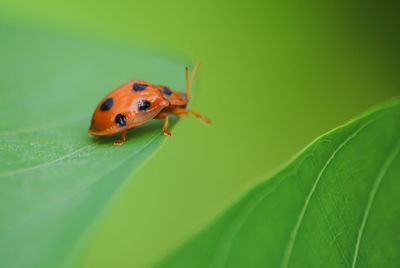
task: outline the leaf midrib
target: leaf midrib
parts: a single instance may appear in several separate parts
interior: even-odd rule
[[[11,171],[7,171],[2,173],[0,173],[0,178],[2,177],[6,177],[30,171],[49,166],[65,159],[78,153],[87,148],[93,147],[95,145],[93,144],[88,144],[67,154],[61,156],[57,158],[50,161],[47,161],[43,163],[25,168],[20,169]]]
[[[158,133],[151,137],[151,139],[130,155],[128,156],[124,162],[116,164],[116,165],[103,175],[99,176],[99,178],[93,182],[87,185],[83,188],[76,192],[72,195],[68,196],[49,207],[46,209],[52,209],[63,204],[67,201],[76,196],[80,193],[85,191],[92,185],[97,181],[98,181],[108,175],[114,171],[120,166],[126,163],[126,162],[137,154],[144,150],[149,145],[160,135]],[[38,213],[39,212],[32,212],[32,214],[28,215],[24,218],[25,219],[20,221],[23,223],[28,222],[29,219],[35,216],[37,217]]]

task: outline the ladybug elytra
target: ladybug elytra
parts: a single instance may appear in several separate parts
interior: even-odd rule
[[[188,68],[185,69],[186,87],[186,93],[177,92],[166,86],[154,85],[145,81],[137,79],[132,80],[123,84],[112,91],[99,103],[94,112],[88,133],[93,136],[105,136],[117,133],[122,132],[122,138],[114,142],[115,145],[121,145],[125,140],[127,130],[147,122],[152,119],[164,119],[163,132],[165,135],[172,136],[168,129],[169,122],[168,115],[172,114],[179,117],[190,113],[199,118],[208,124],[210,120],[194,111],[185,109],[190,99],[190,93],[194,77],[199,67],[199,63],[194,66],[189,83],[188,76]]]

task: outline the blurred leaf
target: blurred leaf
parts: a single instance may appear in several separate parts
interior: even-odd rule
[[[400,218],[400,102],[396,101],[364,116],[319,138],[296,157],[293,161],[274,176],[255,187],[214,222],[179,249],[158,267],[361,267],[400,267],[400,237],[398,233]]]
[[[111,90],[124,82],[137,77],[153,82],[173,86],[184,86],[184,64],[138,50],[133,50],[69,35],[0,21],[0,32],[4,38],[0,44],[1,65],[0,96],[0,219],[0,267],[50,267],[71,266],[86,249],[88,239],[99,222],[99,214],[109,202],[111,197],[133,171],[154,153],[164,139],[161,131],[163,122],[155,120],[128,132],[127,141],[123,146],[114,146],[112,142],[120,136],[91,139],[87,133],[91,116],[98,102]],[[68,258],[72,253],[75,259]]]

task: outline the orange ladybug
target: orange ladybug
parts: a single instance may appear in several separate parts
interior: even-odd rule
[[[159,119],[164,119],[163,131],[165,135],[172,136],[168,129],[169,122],[168,115],[171,114],[178,116],[183,116],[190,113],[199,118],[208,124],[210,120],[194,111],[185,109],[190,99],[190,93],[194,77],[199,67],[199,63],[194,67],[189,84],[188,77],[188,68],[185,69],[186,85],[186,93],[177,92],[166,86],[154,85],[142,80],[135,79],[123,84],[112,91],[99,103],[94,112],[88,132],[93,136],[105,136],[117,133],[122,132],[122,138],[114,142],[115,145],[122,145],[125,140],[127,130],[142,124],[154,118]]]

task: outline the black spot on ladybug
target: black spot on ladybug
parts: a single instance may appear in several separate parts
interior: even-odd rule
[[[133,86],[133,90],[136,91],[141,91],[145,90],[148,86],[149,85],[138,83],[134,83]]]
[[[138,109],[143,112],[151,106],[151,103],[147,100],[139,100],[137,104],[138,105]]]
[[[163,88],[163,92],[167,95],[171,95],[172,93],[172,91],[168,88]]]
[[[112,108],[110,107],[112,107],[114,103],[112,98],[109,98],[105,100],[102,104],[100,108],[101,111],[106,111],[108,110]]]
[[[115,118],[115,121],[117,125],[121,127],[126,126],[126,118],[125,116],[121,114],[117,114]]]

